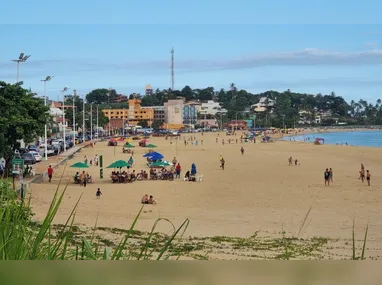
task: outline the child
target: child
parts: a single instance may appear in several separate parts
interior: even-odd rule
[[[100,197],[102,194],[101,190],[100,189],[99,187],[96,193],[97,200],[98,199],[100,199]]]

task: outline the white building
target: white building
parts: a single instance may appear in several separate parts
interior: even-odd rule
[[[164,108],[165,122],[167,125],[180,126],[182,125],[183,121],[183,112],[184,100],[182,99],[176,99],[174,100],[168,100],[168,102],[164,103]]]
[[[210,100],[205,103],[202,103],[199,107],[198,105],[198,110],[197,110],[200,115],[215,115],[218,113],[226,113],[227,111],[227,110],[221,107],[220,103],[216,102],[212,101],[214,100]]]
[[[255,104],[250,107],[256,112],[263,112],[269,108],[274,106],[275,104],[275,100],[270,99],[266,97],[261,97],[258,103]]]

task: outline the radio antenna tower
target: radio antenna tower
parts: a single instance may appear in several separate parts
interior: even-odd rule
[[[172,48],[171,51],[171,89],[173,92],[174,88],[174,48]]]

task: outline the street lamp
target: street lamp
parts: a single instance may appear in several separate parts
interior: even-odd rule
[[[24,55],[24,53],[20,53],[20,55],[18,59],[12,60],[13,62],[17,62],[17,81],[16,83],[20,82],[19,81],[19,66],[21,62],[26,62],[28,58],[29,59],[31,55]]]
[[[111,117],[110,119],[111,113],[111,107],[109,107],[109,129],[108,127],[109,131],[109,138],[111,135],[111,123],[110,121]]]
[[[63,135],[64,149],[64,153],[66,150],[66,132],[65,115],[65,95],[64,93],[70,89],[66,87],[65,86],[63,90],[61,90],[61,91],[63,95]]]
[[[47,106],[46,91],[46,82],[50,81],[53,77],[54,76],[48,76],[44,79],[40,81],[44,82],[44,106]],[[45,123],[44,137],[45,145],[45,160],[49,159],[48,158],[47,153],[47,123]]]
[[[76,89],[74,89],[73,92],[72,100],[73,116],[73,125],[72,129],[73,131],[73,135],[72,142],[73,140],[73,145],[75,145],[76,139],[76,128],[75,111],[75,103]]]
[[[90,104],[90,138],[92,142],[93,138],[93,133],[92,135],[93,131],[93,127],[92,123],[93,123],[92,106],[94,104]]]
[[[85,142],[85,97],[83,94],[83,131],[82,129],[83,142]]]
[[[283,119],[283,130],[285,130],[285,123],[284,118],[285,120],[285,115],[282,115]]]

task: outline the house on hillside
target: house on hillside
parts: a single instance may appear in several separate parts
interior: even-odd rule
[[[261,97],[258,103],[252,105],[251,108],[256,112],[263,112],[274,107],[275,103],[275,100],[271,99],[270,99],[267,97]]]

